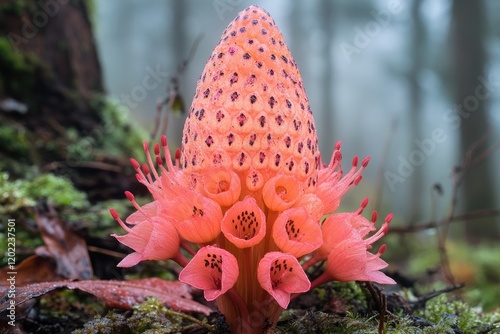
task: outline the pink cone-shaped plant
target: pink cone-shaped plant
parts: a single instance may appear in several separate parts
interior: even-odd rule
[[[366,199],[357,211],[350,213],[336,212],[345,193],[360,182],[369,159],[354,158],[348,171],[344,174],[340,142],[335,145],[330,162],[326,165],[321,161],[315,124],[298,68],[281,34],[271,16],[259,7],[251,6],[239,14],[227,27],[209,59],[199,80],[183,131],[182,146],[172,158],[165,135],[151,150],[144,142],[147,163],[143,164],[131,159],[137,178],[152,194],[153,202],[140,207],[130,192],[125,193],[137,210],[124,223],[113,209],[112,215],[128,234],[114,237],[135,251],[120,262],[120,266],[132,266],[143,260],[161,260],[172,259],[184,267],[178,279],[202,290],[207,301],[215,300],[233,333],[260,333],[276,325],[282,311],[300,294],[329,281],[364,280],[393,285],[393,280],[380,271],[388,265],[380,257],[385,250],[383,245],[375,255],[370,250],[375,242],[386,234],[391,216],[387,217],[382,227],[376,232],[376,213],[368,221],[361,214],[367,203]],[[324,272],[311,282],[307,274],[310,267],[326,260]]]

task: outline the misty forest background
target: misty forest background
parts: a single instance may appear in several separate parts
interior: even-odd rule
[[[403,221],[410,222],[434,218],[446,210],[452,187],[452,169],[461,163],[472,144],[488,135],[487,142],[476,151],[476,155],[498,144],[500,124],[500,22],[494,18],[500,10],[500,3],[493,1],[347,1],[254,1],[269,11],[282,31],[302,74],[318,128],[320,148],[325,162],[329,160],[335,142],[342,139],[344,152],[347,162],[355,155],[372,157],[371,166],[366,172],[362,190],[354,191],[360,196],[381,197],[383,212],[392,211]],[[238,12],[250,4],[246,1],[149,1],[147,7],[137,1],[118,1],[96,2],[95,31],[105,86],[108,93],[122,102],[131,99],[131,116],[148,129],[153,127],[157,99],[163,97],[169,83],[166,79],[153,90],[148,90],[144,99],[133,87],[141,85],[150,68],[159,68],[174,76],[178,65],[187,57],[197,37],[201,34],[201,41],[185,72],[179,76],[181,96],[185,99],[188,108],[200,73],[223,29]],[[468,169],[461,188],[463,194],[458,203],[461,212],[498,207],[500,153],[492,149],[491,154],[479,164]],[[500,237],[497,219],[482,223],[461,224],[470,241]],[[171,118],[168,131],[169,141],[179,146],[184,117]],[[480,89],[479,93],[489,97],[472,99],[485,80],[489,82],[491,91]],[[439,142],[433,140],[433,131],[439,131]],[[470,104],[460,113],[455,106]],[[434,191],[437,183],[442,190],[442,195]]]
[[[321,153],[325,162],[329,161],[335,143],[341,139],[346,169],[354,155],[372,157],[362,183],[348,194],[342,205],[343,210],[355,210],[364,197],[371,198],[366,215],[375,208],[383,217],[390,212],[395,214],[385,256],[391,269],[412,277],[440,278],[448,283],[467,282],[469,298],[490,308],[499,305],[494,283],[500,281],[500,178],[499,174],[500,156],[500,2],[493,0],[379,0],[255,1],[255,3],[270,12],[283,34],[301,72],[317,126]],[[141,193],[127,164],[130,155],[142,160],[141,143],[155,126],[157,104],[172,90],[182,98],[187,111],[206,60],[229,22],[251,2],[239,0],[175,1],[97,0],[60,5],[67,15],[55,15],[32,36],[22,36],[23,22],[12,18],[16,12],[26,10],[22,1],[0,1],[0,9],[7,10],[1,25],[0,137],[0,168],[9,172],[11,178],[22,178],[26,173],[51,172],[69,177],[77,188],[87,192],[91,201],[123,197],[123,189]],[[170,115],[167,133],[170,147],[179,147],[186,113]],[[111,103],[121,114],[114,122],[102,122],[96,110]],[[182,72],[177,69],[188,57],[193,45],[197,46]],[[19,169],[19,162],[35,165],[39,170]],[[18,60],[19,51],[23,54],[33,53],[42,59],[23,58]],[[11,126],[17,139],[6,141]],[[44,77],[47,68],[57,75]],[[12,30],[21,38],[12,40]],[[23,137],[26,131],[32,131],[32,137]],[[28,95],[30,87],[39,93]],[[121,116],[131,120],[125,126]],[[125,144],[136,149],[122,149]]]

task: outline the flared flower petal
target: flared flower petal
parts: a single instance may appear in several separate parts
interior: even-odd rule
[[[278,216],[273,226],[273,239],[282,252],[289,253],[298,258],[304,255],[311,253],[322,245],[323,241],[321,230],[319,223],[309,217],[309,215],[306,209],[302,207],[294,207],[283,212]]]
[[[275,211],[283,211],[293,206],[302,195],[303,191],[302,186],[295,177],[287,175],[277,175],[268,180],[263,187],[263,196],[264,202],[269,209]]]
[[[204,296],[207,301],[212,301],[232,288],[238,278],[239,272],[238,264],[236,258],[230,253],[223,249],[213,246],[206,246],[201,248],[181,272],[179,275],[179,280],[194,287],[204,290]]]
[[[266,231],[266,219],[265,215],[259,207],[253,197],[247,196],[245,199],[234,204],[225,214],[221,224],[221,229],[226,238],[232,243],[239,248],[245,248],[253,246],[259,243],[264,238]]]
[[[382,284],[397,284],[394,280],[379,271],[387,266],[387,263],[380,258],[381,253],[373,254],[367,252],[366,245],[358,240],[353,239],[343,241],[337,245],[328,257],[324,274],[330,276],[332,280],[343,281],[371,281]]]
[[[361,281],[365,280],[366,262],[367,261],[366,254],[367,253],[365,243],[360,239],[348,239],[343,241],[342,241],[336,245],[328,256],[325,270],[325,274],[328,274],[333,280],[345,282],[350,281],[361,280]]]
[[[158,216],[157,215],[157,202],[153,201],[142,206],[141,209],[136,211],[126,218],[125,222],[130,225],[134,225],[142,222],[146,220],[150,217]]]
[[[258,280],[262,288],[268,292],[277,302],[283,309],[287,308],[290,301],[290,295],[293,293],[302,293],[308,291],[311,285],[308,278],[297,259],[292,255],[279,252],[268,252],[259,263],[258,268]]]
[[[156,217],[150,218],[134,225],[130,228],[124,224],[113,209],[113,216],[122,226],[128,233],[122,236],[113,234],[114,237],[121,243],[133,249],[135,252],[126,256],[118,265],[120,267],[131,267],[144,260],[165,260],[173,258],[179,253],[180,238],[174,226],[167,220]]]
[[[358,239],[361,239],[348,220],[343,218],[345,218],[344,214],[332,214],[322,223],[321,230],[323,238],[323,242],[319,249],[315,252],[314,257],[316,261],[325,260],[328,256],[337,245],[344,240],[353,238],[358,237]]]
[[[324,207],[322,202],[316,195],[312,194],[308,193],[310,194],[304,194],[299,200],[296,204],[297,207],[304,207],[307,211],[308,212],[310,217],[316,221],[319,222],[323,216],[324,214]]]
[[[206,196],[215,201],[221,206],[230,206],[238,200],[241,190],[241,184],[240,179],[236,173],[226,168],[220,167],[211,167],[202,175],[203,191]]]
[[[213,241],[220,233],[220,223],[222,219],[222,212],[220,206],[216,202],[197,193],[192,191],[186,191],[185,193],[170,201],[163,201],[159,203],[165,215],[173,219],[174,224],[182,238],[190,242],[197,243],[207,243]]]

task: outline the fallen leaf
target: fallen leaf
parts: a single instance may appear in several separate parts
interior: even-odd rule
[[[155,297],[161,302],[166,304],[171,308],[178,311],[193,312],[197,312],[207,315],[214,311],[206,306],[192,300],[190,295],[188,286],[180,282],[176,282],[168,281],[157,278],[148,278],[144,279],[125,281],[91,280],[83,281],[60,281],[37,283],[17,287],[15,299],[17,306],[29,300],[40,296],[46,293],[60,288],[77,289],[90,293],[101,299],[109,306],[114,308],[131,309],[134,305],[145,301],[147,297]],[[9,305],[10,301],[7,296],[7,288],[0,285],[0,312],[6,310]]]
[[[85,280],[91,279],[93,275],[92,268],[85,240],[79,236],[72,230],[66,227],[63,221],[58,217],[57,213],[53,207],[45,204],[37,206],[35,215],[37,224],[42,238],[45,242],[45,246],[38,247],[35,252],[40,256],[54,259],[57,266],[56,271],[58,275],[66,278],[72,280],[80,279]]]
[[[11,275],[7,274],[10,272],[16,272],[16,285],[20,286],[38,282],[44,282],[64,279],[65,277],[58,276],[56,273],[56,266],[55,262],[48,258],[42,257],[38,255],[32,255],[25,259],[11,270],[8,265],[0,269],[0,285],[7,285],[7,280]]]

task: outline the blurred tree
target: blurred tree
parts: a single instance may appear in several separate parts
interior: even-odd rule
[[[320,4],[316,6],[319,28],[323,41],[321,45],[320,52],[323,56],[322,58],[323,64],[321,64],[320,86],[321,106],[323,109],[322,116],[323,114],[322,121],[319,125],[323,140],[325,142],[329,145],[333,145],[335,139],[333,135],[332,127],[334,123],[333,117],[334,113],[332,100],[333,90],[333,58],[332,47],[334,31],[334,21],[333,17],[334,11],[334,2],[329,0],[321,0]]]
[[[455,104],[457,114],[460,118],[461,151],[465,157],[472,145],[485,135],[489,129],[487,109],[489,91],[486,82],[485,69],[486,55],[484,43],[484,25],[486,19],[482,0],[471,1],[465,0],[454,0],[452,4],[452,29],[454,45]],[[490,163],[491,159],[487,158],[478,164],[470,166],[464,171],[463,186],[463,208],[467,211],[495,208],[495,197],[492,169]],[[500,230],[494,218],[487,218],[466,224],[466,236],[469,242],[473,243],[485,240],[497,239],[500,235]]]
[[[421,120],[422,92],[419,80],[420,73],[421,73],[424,54],[425,30],[421,13],[422,0],[413,0],[411,8],[412,25],[411,34],[410,54],[412,58],[411,65],[408,75],[409,91],[409,111],[410,135],[410,139],[413,140],[420,137],[421,133]],[[423,185],[423,168],[416,168],[414,172],[411,176],[411,197],[410,202],[413,203],[410,209],[409,216],[409,222],[415,222],[422,217],[421,213],[424,206],[423,202],[425,198],[422,187]]]

